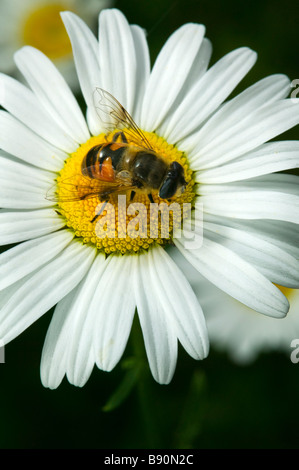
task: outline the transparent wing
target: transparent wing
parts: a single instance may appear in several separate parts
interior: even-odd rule
[[[108,182],[103,180],[86,177],[76,174],[64,179],[59,182],[59,195],[57,184],[53,185],[47,193],[45,198],[53,202],[68,202],[81,201],[90,198],[97,198],[101,200],[108,198],[111,194],[134,189],[137,187],[132,184],[131,179],[123,177],[121,174],[117,175],[113,182]]]
[[[114,129],[126,130],[126,133],[129,137],[131,142],[137,146],[138,146],[153,150],[151,145],[133,119],[123,106],[118,101],[115,97],[108,92],[102,89],[97,87],[94,91],[93,95],[94,105],[98,115],[104,127],[107,132],[113,132]]]

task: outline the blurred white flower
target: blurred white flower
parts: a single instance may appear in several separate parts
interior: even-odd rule
[[[275,318],[263,315],[251,309],[219,289],[204,278],[189,264],[173,250],[171,254],[179,266],[184,272],[200,300],[206,318],[211,346],[221,352],[227,352],[231,359],[238,364],[248,364],[255,360],[260,353],[276,351],[285,352],[289,357],[293,350],[292,341],[299,338],[299,289],[294,289],[278,286],[290,303],[290,310],[285,318]],[[294,246],[294,251],[299,252],[299,248]]]
[[[15,0],[1,0],[0,5],[0,71],[10,74],[18,73],[14,61],[14,52],[24,45],[30,45],[40,50],[48,56],[56,65],[72,87],[75,88],[79,87],[73,61],[72,50],[69,38],[65,30],[60,14],[61,11],[72,11],[76,13],[94,30],[97,26],[97,20],[100,10],[113,4],[113,0]]]

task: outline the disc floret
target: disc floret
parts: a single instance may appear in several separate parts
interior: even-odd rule
[[[186,156],[174,146],[169,144],[162,138],[153,133],[143,132],[155,152],[169,163],[176,161],[183,167],[186,183],[185,191],[180,195],[169,200],[161,199],[158,194],[158,190],[152,191],[152,202],[144,191],[136,189],[132,200],[131,190],[110,194],[106,201],[100,201],[97,196],[84,198],[84,193],[91,191],[96,182],[83,176],[81,170],[82,161],[89,150],[95,146],[111,141],[114,134],[119,131],[115,131],[109,135],[102,134],[91,138],[77,149],[67,160],[57,179],[57,188],[58,210],[66,219],[66,225],[74,230],[76,237],[81,238],[83,243],[95,245],[99,251],[103,251],[107,254],[116,253],[120,254],[135,253],[148,249],[156,244],[163,245],[171,243],[174,227],[179,229],[184,214],[183,206],[187,204],[191,205],[195,195],[193,178]],[[162,220],[167,220],[167,216],[169,221],[167,234]],[[126,135],[129,145],[131,136]]]

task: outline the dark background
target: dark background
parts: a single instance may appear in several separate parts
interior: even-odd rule
[[[299,396],[299,364],[292,364],[288,355],[276,353],[262,355],[250,366],[236,366],[224,355],[212,350],[204,362],[195,362],[180,348],[177,369],[172,383],[166,387],[156,384],[149,374],[142,347],[138,323],[135,327],[135,344],[130,340],[123,361],[109,374],[95,368],[89,381],[82,390],[73,386],[65,380],[55,392],[42,387],[39,375],[40,357],[44,339],[52,313],[51,311],[5,348],[6,364],[0,364],[0,448],[95,448],[99,449],[154,448],[298,448]],[[263,0],[242,2],[238,0],[212,1],[155,0],[147,1],[116,1],[116,6],[124,12],[130,22],[143,26],[148,32],[148,39],[153,61],[170,34],[185,22],[205,23],[208,37],[213,42],[213,63],[234,48],[247,45],[258,52],[258,62],[238,88],[237,92],[269,74],[285,73],[292,79],[299,78],[298,49],[299,1],[269,1]],[[131,356],[141,370],[137,384],[122,404],[111,411],[102,410],[122,382],[128,370],[128,360]],[[298,126],[283,137],[299,138]]]

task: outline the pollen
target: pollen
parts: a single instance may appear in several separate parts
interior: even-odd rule
[[[70,41],[60,16],[60,11],[69,10],[69,6],[63,2],[50,2],[29,11],[23,20],[20,33],[22,42],[26,45],[32,46],[40,50],[52,60],[64,58],[70,56],[72,51]]]
[[[174,231],[181,228],[184,218],[190,217],[190,209],[195,196],[194,187],[194,180],[185,154],[154,133],[143,132],[154,151],[168,164],[176,161],[183,167],[186,184],[184,192],[168,200],[159,198],[159,189],[151,191],[152,201],[148,198],[148,193],[136,187],[119,191],[111,191],[107,197],[100,199],[99,194],[101,181],[82,175],[81,164],[88,151],[94,147],[112,141],[112,137],[118,131],[117,129],[109,135],[102,134],[91,138],[83,144],[65,161],[65,165],[58,175],[56,191],[57,211],[65,218],[67,226],[75,232],[76,237],[80,238],[84,244],[91,244],[96,246],[98,250],[104,252],[108,255],[112,253],[125,254],[139,253],[155,245],[171,244]],[[124,131],[129,145],[133,145],[128,134]]]

